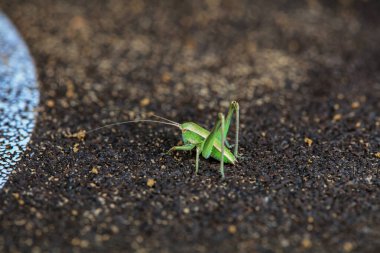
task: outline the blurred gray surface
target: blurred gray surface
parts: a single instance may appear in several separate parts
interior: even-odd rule
[[[35,124],[35,119],[33,110],[38,105],[39,99],[35,69],[33,61],[25,44],[15,28],[4,14],[0,13],[0,116],[0,189],[4,186],[10,173],[11,173],[26,147]]]

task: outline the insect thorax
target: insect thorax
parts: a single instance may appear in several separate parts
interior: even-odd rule
[[[208,135],[209,135],[209,131],[205,129],[197,124],[192,122],[186,122],[181,125],[182,131],[182,137],[184,142],[187,143],[191,143],[195,144],[203,142]]]

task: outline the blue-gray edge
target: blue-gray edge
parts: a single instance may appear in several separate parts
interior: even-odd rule
[[[16,166],[26,148],[35,125],[35,110],[39,103],[39,92],[36,71],[34,62],[25,43],[10,20],[0,11],[0,190],[5,184],[10,174]]]

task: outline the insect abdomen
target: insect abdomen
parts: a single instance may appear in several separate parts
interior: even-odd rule
[[[224,161],[225,163],[234,164],[236,160],[235,156],[232,154],[230,150],[228,150],[225,146],[224,153]],[[212,157],[217,160],[220,161],[221,159],[221,152],[214,147],[212,151],[211,156]]]

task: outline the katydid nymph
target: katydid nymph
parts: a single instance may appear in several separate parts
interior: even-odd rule
[[[181,130],[182,134],[183,146],[173,146],[167,153],[174,151],[189,151],[195,148],[196,152],[195,173],[198,174],[199,164],[199,159],[200,155],[207,159],[211,157],[219,161],[220,161],[220,172],[223,179],[225,177],[224,170],[224,163],[229,164],[235,164],[237,160],[238,154],[239,124],[239,104],[235,101],[231,102],[226,118],[222,113],[218,113],[218,118],[212,130],[210,131],[193,122],[186,122],[181,124],[156,115],[152,115],[163,121],[155,120],[138,120],[119,122],[91,130],[91,132],[107,127],[124,124],[131,123],[146,122],[157,123],[174,126]],[[233,153],[229,150],[232,146],[228,144],[227,137],[234,112],[236,125],[234,151]]]

